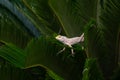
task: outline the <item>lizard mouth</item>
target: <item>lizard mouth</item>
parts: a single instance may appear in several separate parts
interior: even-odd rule
[[[62,36],[59,35],[54,38],[58,39]]]

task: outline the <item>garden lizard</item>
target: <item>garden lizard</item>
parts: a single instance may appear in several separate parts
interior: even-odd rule
[[[80,42],[83,42],[84,40],[84,33],[81,33],[83,34],[79,37],[75,37],[69,38],[65,36],[59,35],[55,37],[57,40],[66,45],[70,47],[71,48],[71,52],[73,56],[74,54],[74,53],[72,45],[76,44]],[[65,49],[65,47],[57,53],[58,54],[64,51]]]

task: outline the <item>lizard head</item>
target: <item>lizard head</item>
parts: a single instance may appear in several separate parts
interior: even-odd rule
[[[65,36],[57,35],[55,38],[61,42],[64,42],[67,38]]]
[[[61,38],[61,35],[58,35],[55,37],[57,40]]]

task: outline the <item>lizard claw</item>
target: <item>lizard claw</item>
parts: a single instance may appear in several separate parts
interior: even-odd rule
[[[75,50],[71,49],[71,55],[74,57],[75,52],[73,51]]]

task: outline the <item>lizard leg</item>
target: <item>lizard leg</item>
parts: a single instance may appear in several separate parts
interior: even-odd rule
[[[71,49],[71,54],[73,57],[75,53],[72,47]]]
[[[64,52],[66,48],[65,47],[57,53],[57,55],[63,52],[63,50]]]
[[[67,45],[71,48],[71,55],[74,56],[74,54],[75,54],[72,46],[71,45]]]

